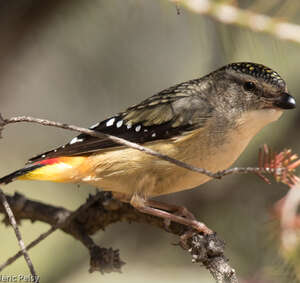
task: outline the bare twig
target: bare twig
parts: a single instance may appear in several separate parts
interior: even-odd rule
[[[187,247],[192,256],[192,262],[206,262],[205,266],[213,276],[217,283],[222,283],[226,282],[233,283],[239,283],[234,269],[229,266],[228,259],[223,255],[224,249],[224,242],[215,240],[215,235],[210,235],[206,237],[202,235],[196,234],[188,239]],[[213,261],[208,256],[209,253],[216,255]]]
[[[138,144],[119,137],[106,134],[96,131],[64,123],[56,122],[44,119],[36,118],[32,117],[24,116],[13,117],[8,119],[4,119],[0,117],[0,136],[1,134],[1,130],[5,125],[14,123],[23,122],[35,123],[47,126],[55,127],[79,132],[85,134],[100,138],[106,137],[115,142],[128,147],[138,150],[166,161],[176,165],[183,168],[202,174],[206,175],[212,178],[219,179],[225,176],[232,174],[247,174],[251,173],[258,174],[262,174],[264,173],[273,175],[280,171],[282,173],[287,169],[283,168],[274,167],[270,168],[266,166],[262,167],[251,167],[241,168],[237,167],[216,172],[216,173],[210,171],[203,168],[199,168],[168,156]],[[300,164],[298,162],[297,166]]]
[[[252,12],[248,10],[244,10],[234,6],[222,3],[222,1],[202,0],[168,0],[176,3],[176,5],[180,4],[195,13],[200,14],[207,15],[223,23],[228,24],[232,24],[241,26],[252,30],[256,32],[263,32],[268,33],[281,39],[291,41],[296,43],[300,43],[300,26],[292,23],[286,22],[278,18],[273,18],[269,16],[262,14]]]
[[[48,223],[53,226],[52,228],[29,245],[30,249],[57,229],[60,229],[71,235],[80,241],[88,248],[91,258],[90,271],[96,271],[107,272],[119,270],[124,262],[120,261],[118,250],[107,249],[97,246],[89,236],[110,224],[119,221],[125,220],[129,222],[133,221],[147,223],[163,228],[166,226],[162,220],[136,211],[128,204],[120,203],[112,209],[107,207],[103,198],[103,194],[99,193],[102,210],[99,215],[99,211],[93,211],[95,202],[98,203],[97,198],[90,203],[88,202],[73,213],[62,208],[56,208],[48,205],[46,210],[44,210],[46,205],[37,202],[27,201],[28,211],[23,207],[21,212],[15,211],[16,219],[24,219],[39,220]],[[0,115],[0,134],[3,127],[8,124],[23,122],[27,122],[66,129],[78,132],[100,138],[106,137],[122,145],[138,150],[169,162],[186,169],[218,179],[229,174],[238,174],[254,173],[267,178],[263,175],[271,175],[278,181],[286,183],[293,183],[296,179],[293,174],[294,169],[300,165],[296,155],[291,154],[291,151],[285,151],[279,154],[271,154],[266,146],[260,160],[259,167],[233,168],[214,173],[205,169],[195,167],[140,145],[121,138],[84,128],[57,122],[37,118],[22,116],[3,119]],[[207,267],[217,282],[237,282],[235,271],[229,265],[223,253],[219,254],[212,253],[209,248],[209,240],[205,239],[207,245],[205,251],[207,255],[206,259],[199,260]],[[172,223],[173,228],[169,232],[179,235],[183,235],[188,228],[177,223]],[[20,252],[1,266],[0,270],[10,264],[20,256]],[[199,249],[199,254],[203,255],[203,248],[195,243],[191,244],[192,249]],[[106,214],[102,212],[106,209]],[[115,214],[117,210],[117,217]]]
[[[85,134],[100,138],[106,137],[115,142],[122,145],[144,152],[147,154],[154,156],[167,161],[176,165],[180,167],[203,174],[207,175],[214,178],[214,173],[204,169],[195,167],[155,151],[151,149],[129,141],[128,140],[96,131],[80,127],[63,123],[56,122],[44,119],[37,118],[24,116],[17,116],[19,117],[14,117],[7,119],[3,119],[3,123],[4,125],[21,122],[25,122],[41,124],[41,125],[55,127],[75,131]]]
[[[46,221],[49,224],[53,225],[49,230],[42,234],[30,243],[26,248],[28,250],[32,248],[49,236],[58,229],[61,229],[75,219],[81,213],[82,213],[101,198],[103,198],[102,194],[98,192],[95,196],[89,198],[86,203],[81,206],[76,210],[72,213],[65,209],[52,209],[49,205],[46,209],[49,214],[54,215],[53,219],[49,222]],[[34,211],[34,216],[33,216],[36,220],[45,221],[45,215],[41,215],[38,211],[43,211],[45,208],[44,204],[40,204],[39,202],[30,201],[26,200],[24,196],[16,193],[13,198],[9,197],[12,203],[22,203],[21,211],[24,211],[25,207],[30,211]],[[116,251],[110,249],[110,253],[114,255],[115,258],[115,266],[106,267],[106,270],[103,270],[103,261],[102,266],[98,266],[98,270],[102,272],[114,269],[119,269],[123,263],[119,258],[115,256]],[[88,237],[83,234],[81,234],[82,241],[89,250],[92,256],[94,249],[99,249],[99,247],[93,243],[92,239]],[[18,259],[23,253],[19,251],[0,266],[0,272],[6,267],[11,264]],[[78,232],[81,233],[80,229],[78,227]],[[105,249],[102,249],[102,255]],[[97,257],[100,257],[99,253]],[[50,218],[46,218],[49,220]]]
[[[44,233],[43,233],[29,244],[30,245],[26,246],[26,250],[28,251],[39,243],[50,235],[55,231],[58,229],[55,227],[51,227],[49,230]],[[21,250],[13,256],[7,259],[4,263],[0,265],[0,272],[8,266],[10,265],[23,255]]]
[[[13,228],[20,247],[21,248],[21,252],[24,257],[27,264],[31,273],[31,274],[35,280],[35,282],[39,282],[39,278],[36,273],[34,267],[27,251],[23,240],[17,224],[16,220],[12,211],[5,195],[1,189],[0,190],[0,196],[1,202],[4,208],[9,220],[11,225]]]
[[[189,230],[186,226],[176,223],[171,223],[167,230],[164,221],[160,218],[155,217],[141,213],[128,204],[112,199],[110,193],[106,192],[98,192],[95,197],[91,197],[86,203],[73,213],[66,209],[26,199],[23,195],[17,194],[13,197],[7,196],[8,201],[14,212],[16,219],[19,221],[27,219],[34,221],[38,220],[48,224],[59,223],[56,228],[60,229],[83,243],[89,250],[91,259],[90,266],[90,271],[96,271],[107,272],[119,270],[123,263],[119,257],[118,250],[102,248],[96,245],[89,236],[111,224],[121,221],[125,221],[130,223],[134,222],[150,224],[175,235],[182,236]],[[186,244],[183,248],[191,253],[193,262],[198,262],[204,265],[219,282],[224,282],[236,283],[234,270],[228,265],[228,261],[224,254],[224,242],[219,240],[215,234],[209,235],[204,235],[193,233],[192,237],[188,237]],[[5,267],[15,261],[21,255],[18,253],[5,264],[2,265],[0,271]],[[20,209],[19,198],[22,198],[23,207]],[[0,214],[5,212],[0,206]],[[31,243],[27,248],[33,246]],[[219,278],[225,279],[223,281]]]

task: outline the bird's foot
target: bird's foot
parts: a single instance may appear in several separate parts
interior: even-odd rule
[[[141,212],[161,218],[163,218],[168,230],[171,222],[175,222],[186,226],[192,228],[198,232],[205,234],[211,234],[214,232],[205,225],[205,224],[200,222],[195,219],[194,215],[185,208],[180,206],[172,205],[151,200],[148,201],[143,199],[138,195],[134,195],[131,199],[130,203],[134,207]]]

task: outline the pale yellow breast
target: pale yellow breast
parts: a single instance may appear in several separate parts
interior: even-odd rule
[[[124,193],[130,195],[136,192],[147,197],[175,192],[192,188],[202,184],[210,180],[207,176],[189,171],[154,157],[130,148],[120,148],[113,150],[104,152],[90,157],[87,161],[93,165],[89,175],[85,175],[82,181],[92,184],[103,189]],[[214,172],[228,168],[239,156],[256,133],[269,123],[278,119],[283,112],[269,109],[250,112],[239,117],[235,128],[230,130],[217,144],[213,142],[212,133],[213,129],[213,125],[204,129],[199,129],[191,134],[172,141],[164,141],[154,142],[146,146],[148,147],[195,166],[207,169]]]

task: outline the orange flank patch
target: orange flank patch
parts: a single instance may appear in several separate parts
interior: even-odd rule
[[[41,167],[29,172],[26,174],[17,178],[17,179],[22,180],[41,180],[57,182],[76,182],[82,173],[82,168],[81,166],[87,157],[83,157],[79,156],[80,157],[65,157],[53,158],[39,161],[34,164],[41,164],[46,166]]]

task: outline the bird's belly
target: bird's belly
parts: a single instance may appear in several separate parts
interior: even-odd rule
[[[204,174],[202,174],[174,166],[174,168],[172,164],[172,173],[167,173],[170,170],[166,170],[166,175],[168,177],[161,180],[156,186],[153,190],[152,195],[159,195],[171,193],[194,188],[212,179]],[[190,160],[185,160],[185,162],[199,168],[203,168],[212,172],[215,172],[226,169],[231,166],[233,162],[237,159],[243,149],[234,147],[234,144],[228,145],[225,144],[224,146],[208,150],[209,153],[205,156],[199,153],[194,155]]]
[[[197,187],[211,179],[205,175],[197,173],[177,166],[168,162],[135,150],[127,148],[104,153],[100,160],[95,161],[98,164],[96,177],[85,178],[85,181],[95,186],[105,190],[114,191],[130,195],[137,193],[141,194],[146,197],[149,197],[167,194]],[[198,139],[192,140],[190,145],[188,140],[183,144],[166,144],[158,149],[154,145],[149,147],[172,157],[200,168],[204,168],[213,172],[226,169],[234,162],[246,145],[245,142],[242,147],[235,144],[230,140],[225,141],[222,146],[205,143],[205,139]],[[99,156],[94,158],[100,158]]]
[[[91,169],[91,176],[86,176],[82,180],[105,190],[119,192],[130,196],[136,193],[149,197],[171,193],[196,187],[211,179],[205,175],[200,174],[177,166],[168,162],[133,149],[129,148],[120,148],[115,150],[109,151],[89,157],[87,161]],[[199,129],[193,132],[189,135],[184,136],[172,141],[160,141],[145,145],[152,149],[189,164],[215,172],[226,169],[237,159],[253,137],[262,127],[278,118],[282,113],[278,111],[274,111],[264,110],[253,113],[249,113],[241,117],[237,127],[228,132],[231,134],[215,133],[207,127],[206,130]]]
[[[136,154],[135,150],[127,149],[127,156],[126,168],[121,164],[115,164],[107,170],[102,171],[96,178],[88,181],[94,185],[105,190],[114,191],[130,195],[137,193],[141,194],[147,198],[150,197],[172,193],[193,188],[198,186],[210,180],[208,176],[191,171],[177,166],[170,163],[151,156],[143,156],[142,167],[137,162],[137,160],[133,160],[127,157]],[[240,151],[232,152],[232,147],[225,147],[212,150],[205,155],[199,152],[193,152],[193,157],[187,157],[182,159],[178,159],[197,167],[206,169],[214,172],[228,168],[235,160],[239,156]],[[144,153],[137,153],[140,154],[145,155]]]

